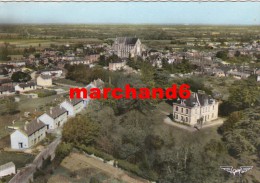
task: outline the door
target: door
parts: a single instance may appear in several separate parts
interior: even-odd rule
[[[23,147],[23,143],[18,143],[19,149],[22,149]]]

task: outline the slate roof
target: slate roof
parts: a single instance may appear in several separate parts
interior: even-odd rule
[[[201,91],[197,92],[199,93],[192,93],[190,97],[190,98],[183,100],[182,99],[177,101],[176,103],[185,105],[185,106],[189,107],[193,107],[197,104],[198,104],[199,102],[200,106],[205,106],[212,103],[215,100],[209,95],[208,95]]]
[[[0,79],[0,84],[11,83],[12,81],[12,80],[8,78],[3,78],[5,79]]]
[[[45,74],[39,76],[41,77],[41,78],[45,80],[50,79],[51,79],[51,75],[45,75],[47,74],[43,75]]]
[[[12,86],[0,86],[0,92],[4,92],[7,91],[11,92],[15,92],[15,88]]]
[[[119,44],[130,45],[135,45],[138,39],[139,38],[127,37],[117,37],[115,42]]]
[[[61,115],[67,112],[68,111],[64,108],[60,106],[57,106],[55,107],[51,109],[49,109],[51,110],[47,112],[48,115],[54,119],[55,119]]]
[[[15,164],[13,162],[9,162],[0,166],[0,172],[7,169],[8,168],[15,167]]]
[[[45,124],[39,120],[35,119],[33,120],[29,123],[25,125],[24,129],[21,130],[24,132],[29,136],[31,135],[45,126]]]
[[[69,102],[74,106],[83,101],[83,99],[74,99]]]
[[[33,82],[28,82],[26,83],[22,83],[18,85],[22,88],[28,87],[35,86],[37,85]]]

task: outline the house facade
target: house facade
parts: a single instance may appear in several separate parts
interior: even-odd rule
[[[61,69],[51,69],[49,70],[44,70],[40,71],[41,74],[46,75],[50,75],[56,77],[61,77],[61,76],[63,72]]]
[[[121,58],[128,58],[129,56],[132,57],[141,56],[142,54],[142,46],[141,42],[139,38],[125,37],[117,37],[114,43],[113,42],[112,48],[116,55]]]
[[[15,94],[15,90],[13,86],[0,86],[0,96],[7,95],[11,95]]]
[[[25,83],[21,83],[16,85],[15,87],[15,91],[21,93],[34,90],[36,89],[36,84],[33,82],[29,82]]]
[[[201,124],[214,120],[218,118],[218,102],[210,96],[206,94],[202,91],[198,91],[198,93],[192,93],[189,99],[183,100],[185,99],[180,99],[176,101],[178,102],[173,103],[173,117],[174,121],[185,123],[191,125],[195,125],[199,124],[199,121],[201,121]]]
[[[73,117],[78,113],[84,108],[84,100],[82,99],[75,99],[68,101],[66,100],[59,105],[64,108],[64,109],[68,111],[68,117]]]
[[[10,135],[11,143],[11,148],[14,149],[26,149],[31,147],[35,145],[46,137],[46,133],[47,129],[46,125],[38,119],[36,119],[27,124],[25,124],[24,128],[21,128],[16,130]]]
[[[68,117],[68,111],[64,108],[60,106],[55,106],[57,107],[52,108],[47,112],[38,117],[38,119],[44,123],[47,127],[47,130],[52,130],[57,128],[61,126],[67,121]]]
[[[38,86],[46,87],[51,86],[52,86],[52,79],[51,75],[39,75],[36,80]]]
[[[109,69],[110,71],[114,71],[123,69],[126,65],[126,62],[124,61],[116,63],[109,63]]]

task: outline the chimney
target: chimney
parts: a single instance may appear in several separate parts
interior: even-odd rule
[[[24,130],[27,131],[27,125],[25,124],[24,126]]]

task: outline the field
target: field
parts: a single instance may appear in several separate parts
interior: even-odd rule
[[[72,153],[64,159],[58,169],[55,170],[53,175],[48,179],[48,183],[63,182],[90,182],[90,180],[97,180],[101,182],[120,183],[133,183],[131,182],[139,183],[143,183],[147,182],[143,180],[138,178],[135,178],[131,176],[123,171],[112,166],[107,164],[105,164],[101,161],[87,156],[79,153]]]
[[[157,49],[161,50],[167,46],[174,49],[193,48],[186,45],[186,42],[193,43],[202,43],[214,41],[218,42],[225,41],[241,41],[245,42],[251,39],[259,39],[258,35],[260,31],[259,26],[245,26],[241,27],[231,26],[194,26],[172,25],[36,25],[38,26],[32,25],[4,25],[0,27],[0,45],[8,42],[17,49],[23,49],[32,46],[38,49],[48,47],[52,44],[59,45],[84,43],[85,44],[97,44],[105,42],[109,43],[117,37],[124,36],[139,37],[145,45],[149,48]],[[202,47],[195,47],[198,49],[205,49]]]
[[[18,169],[23,167],[27,164],[31,163],[34,158],[34,156],[30,154],[21,153],[11,152],[0,152],[0,165],[7,163],[11,161],[15,164]]]

